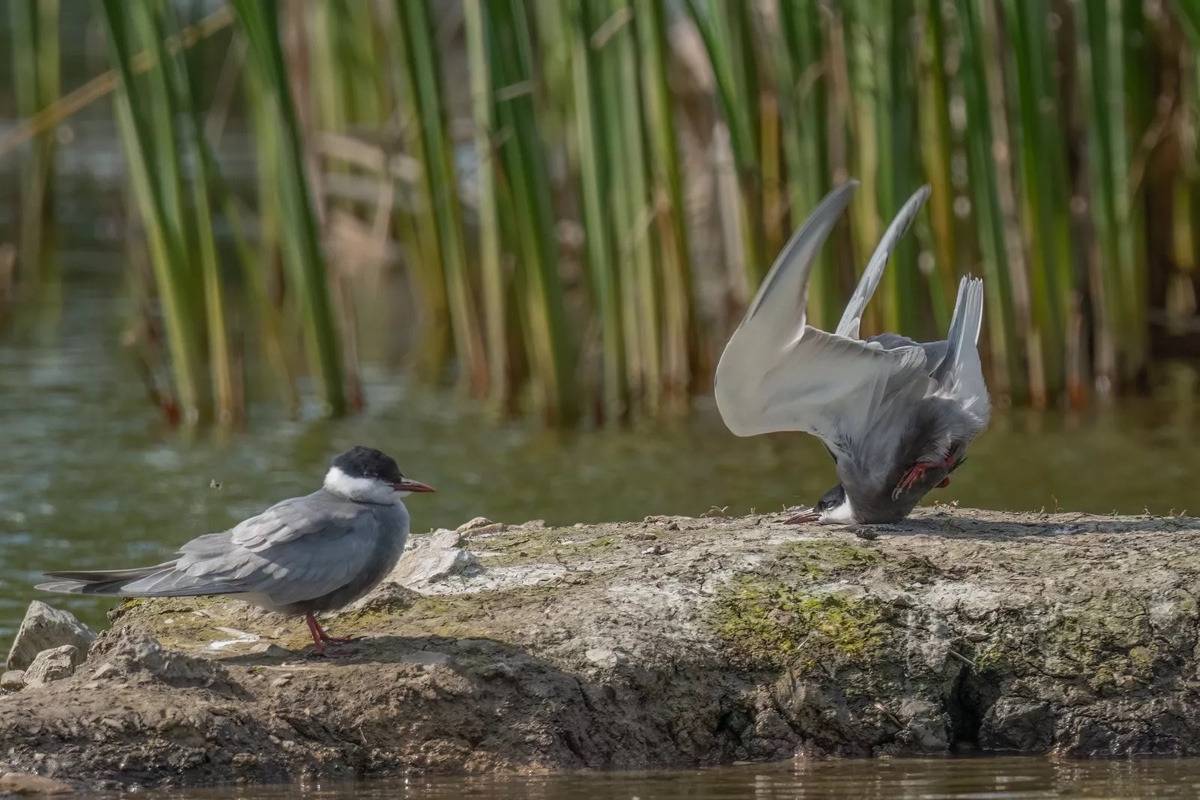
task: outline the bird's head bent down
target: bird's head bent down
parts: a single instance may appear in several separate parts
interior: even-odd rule
[[[797,524],[809,522],[834,523],[845,523],[854,521],[853,510],[844,487],[839,483],[824,493],[819,501],[812,509],[801,512],[787,519],[787,524]]]
[[[406,477],[401,473],[395,460],[377,449],[361,446],[355,446],[334,459],[324,479],[324,487],[327,491],[353,501],[380,504],[393,504],[412,493],[434,492],[433,487]]]
[[[979,421],[953,404],[934,398],[925,398],[917,402],[892,404],[890,413],[880,415],[867,434],[849,446],[829,448],[840,482],[825,493],[815,507],[790,518],[788,522],[855,523],[892,523],[903,519],[930,490],[947,486],[952,472],[966,461],[965,449],[979,431]]]

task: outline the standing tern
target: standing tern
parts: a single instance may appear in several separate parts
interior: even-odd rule
[[[176,559],[152,566],[129,569],[46,572],[46,576],[56,580],[36,586],[44,591],[129,597],[164,597],[230,595],[268,610],[304,616],[318,654],[324,654],[326,644],[350,642],[326,634],[314,614],[341,608],[365,595],[388,575],[402,555],[409,530],[409,514],[400,498],[414,492],[433,492],[434,488],[403,476],[394,460],[379,450],[358,446],[334,458],[321,488],[309,495],[285,500],[225,531],[198,536],[182,546]]]
[[[948,484],[950,473],[964,462],[967,445],[988,425],[990,402],[976,347],[984,308],[982,280],[965,276],[961,281],[947,339],[923,344],[896,333],[883,333],[864,340],[858,335],[864,309],[878,284],[890,255],[930,193],[924,186],[907,201],[881,238],[833,334],[805,324],[806,289],[815,256],[859,185],[852,180],[827,195],[782,250],[722,354],[715,375],[715,396],[722,418],[733,433],[741,437],[776,431],[805,431],[821,439],[835,461],[840,484],[825,494],[818,506],[787,521],[886,523],[903,519],[931,488]]]

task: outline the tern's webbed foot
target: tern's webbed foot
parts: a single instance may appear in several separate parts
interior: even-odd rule
[[[323,632],[321,638],[322,642],[329,644],[348,644],[358,641],[361,637],[354,636],[346,637],[335,637]]]

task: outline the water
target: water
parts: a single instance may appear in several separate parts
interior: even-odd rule
[[[902,759],[801,761],[700,770],[620,773],[588,772],[541,776],[512,776],[469,778],[412,778],[375,782],[259,787],[246,791],[225,789],[156,794],[165,798],[233,798],[329,800],[407,798],[415,800],[445,800],[523,797],[544,800],[816,800],[822,798],[856,800],[1032,800],[1040,798],[1193,798],[1200,794],[1200,759],[1125,761],[1058,761],[1042,758],[994,758]]]

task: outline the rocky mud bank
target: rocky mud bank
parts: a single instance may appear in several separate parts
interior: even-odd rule
[[[324,620],[332,633],[362,637],[331,659],[313,658],[303,622],[263,613],[231,599],[130,601],[114,609],[111,628],[94,639],[67,619],[29,623],[0,686],[0,783],[45,779],[74,787],[152,786],[440,772],[691,766],[801,756],[1020,752],[1075,756],[1200,755],[1200,519],[1007,513],[933,506],[900,525],[863,529],[782,525],[783,514],[730,518],[654,517],[638,522],[553,528],[472,521],[459,530],[418,537],[390,580],[358,604]]]

